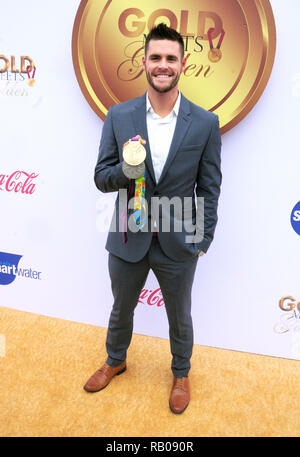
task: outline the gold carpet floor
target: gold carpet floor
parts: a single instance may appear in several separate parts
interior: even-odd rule
[[[191,384],[191,403],[183,415],[175,415],[169,410],[168,401],[172,380],[170,368],[171,357],[167,340],[134,334],[128,354],[126,372],[112,380],[111,384],[101,392],[90,394],[83,391],[83,385],[90,376],[105,360],[105,345],[106,329],[95,326],[68,321],[0,307],[0,357],[1,373],[0,396],[0,437],[54,437],[267,437],[300,436],[300,377],[299,362],[290,360],[256,355],[195,345],[192,360],[192,368],[189,375]]]

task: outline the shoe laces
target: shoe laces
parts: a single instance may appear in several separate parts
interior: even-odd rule
[[[97,371],[104,373],[106,376],[107,371],[109,370],[110,366],[109,366],[106,364],[105,364]]]
[[[175,389],[178,389],[185,390],[184,387],[184,378],[176,378]]]

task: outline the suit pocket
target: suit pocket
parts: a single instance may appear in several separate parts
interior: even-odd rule
[[[197,151],[202,151],[203,145],[204,144],[199,144],[201,145],[189,145],[180,147],[179,150],[180,152]]]

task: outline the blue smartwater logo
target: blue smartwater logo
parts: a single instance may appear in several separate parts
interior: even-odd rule
[[[294,207],[291,213],[291,224],[295,232],[299,235],[300,235],[300,200]]]
[[[34,270],[30,268],[20,268],[19,265],[20,259],[24,256],[15,254],[3,252],[0,251],[0,285],[6,285],[10,284],[15,280],[17,276],[22,277],[28,279],[41,279],[41,272]]]

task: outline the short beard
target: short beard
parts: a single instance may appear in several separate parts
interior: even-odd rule
[[[147,80],[151,87],[155,90],[160,93],[166,93],[173,89],[178,83],[180,77],[180,73],[171,83],[171,84],[163,89],[161,89],[155,86],[153,81],[151,77],[149,72],[146,69],[146,74]]]

